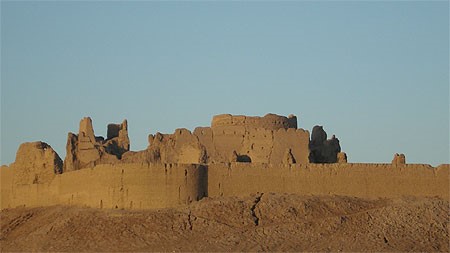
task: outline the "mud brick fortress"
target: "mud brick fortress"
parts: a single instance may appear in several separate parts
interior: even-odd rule
[[[90,117],[81,120],[78,134],[68,133],[64,162],[49,144],[41,142],[23,143],[18,149],[15,162],[0,169],[1,183],[1,209],[22,206],[74,205],[100,208],[137,209],[164,208],[187,204],[205,197],[228,196],[244,196],[259,192],[293,193],[307,195],[342,195],[369,198],[384,198],[406,196],[426,196],[449,199],[449,164],[433,167],[425,164],[406,164],[405,155],[395,154],[391,164],[378,164],[347,163],[347,155],[341,151],[338,139],[333,136],[329,139],[321,126],[315,126],[311,133],[297,127],[297,118],[291,114],[287,117],[270,114],[261,117],[235,116],[227,114],[214,116],[210,127],[198,127],[192,132],[186,129],[178,129],[172,134],[151,134],[148,138],[149,146],[143,151],[130,151],[130,142],[128,136],[128,124],[126,120],[119,124],[108,124],[106,137],[95,136]]]

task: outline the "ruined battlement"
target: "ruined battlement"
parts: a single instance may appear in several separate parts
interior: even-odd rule
[[[282,116],[274,114],[267,114],[262,117],[256,117],[240,115],[222,114],[213,117],[211,124],[211,128],[224,127],[230,127],[234,126],[243,127],[247,129],[258,129],[277,130],[282,128],[286,129],[291,128],[297,129],[297,117],[291,114],[287,117]]]
[[[18,149],[15,162],[0,169],[1,185],[1,197],[0,208],[21,206],[64,205],[82,205],[101,208],[146,209],[170,207],[187,204],[207,196],[240,196],[257,192],[271,192],[330,195],[335,194],[373,198],[403,196],[436,196],[442,198],[449,198],[449,164],[434,168],[428,165],[418,165],[406,164],[405,154],[395,154],[391,164],[352,164],[347,162],[347,155],[341,151],[339,140],[333,135],[329,140],[323,126],[315,126],[310,137],[309,131],[297,127],[297,118],[293,115],[286,117],[273,114],[268,114],[262,117],[236,116],[225,114],[214,116],[210,127],[198,127],[192,132],[187,129],[176,129],[173,134],[154,133],[148,136],[149,145],[145,150],[130,151],[127,120],[107,126],[107,138],[95,135],[91,119],[87,117],[81,120],[78,133],[68,133],[64,162],[48,143],[40,142],[23,143]]]
[[[106,155],[99,143],[99,156],[87,159],[81,167],[88,167],[93,165],[87,161],[97,164],[106,163],[133,163],[138,162],[161,163],[193,163],[204,164],[237,162],[268,163],[280,164],[287,163],[307,163],[311,162],[309,131],[297,128],[297,118],[292,115],[286,117],[273,114],[268,114],[263,117],[235,116],[228,114],[214,116],[210,127],[198,127],[192,132],[186,129],[176,129],[173,134],[163,134],[158,132],[148,136],[149,146],[144,150],[131,152],[126,150],[118,156],[114,149],[106,149]],[[328,156],[315,157],[314,162],[336,162],[340,147],[331,147],[325,143],[315,145],[315,152],[325,152]],[[121,160],[115,160],[107,154],[115,154]],[[128,136],[124,134],[123,138],[128,141]],[[76,150],[75,146],[67,149]]]

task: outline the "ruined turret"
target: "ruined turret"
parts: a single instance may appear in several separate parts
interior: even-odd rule
[[[95,136],[91,118],[85,117],[80,122],[78,135],[71,133],[68,134],[66,149],[66,157],[64,161],[64,171],[71,171],[94,166],[97,164],[117,162],[125,152],[129,151],[130,146],[129,141],[127,127],[127,122],[125,119],[122,124],[108,124],[108,137],[106,140],[101,136]]]
[[[338,139],[333,135],[331,139],[327,139],[327,135],[322,126],[315,125],[312,131],[311,138],[309,146],[310,153],[309,158],[309,162],[314,163],[336,163],[338,160],[338,153],[342,151]]]
[[[39,142],[29,142],[21,144],[17,152],[15,161],[11,166],[15,171],[13,182],[18,185],[27,184],[48,184],[52,181],[56,174],[61,174],[63,163],[61,159],[51,146],[44,142],[37,141]]]
[[[308,149],[309,139],[309,132],[302,129],[297,129],[297,117],[291,114],[287,117],[269,113],[262,117],[224,114],[214,116],[211,123],[211,127],[199,127],[194,130],[194,135],[196,135],[200,142],[206,149],[209,163],[223,163],[232,162],[236,160],[255,163],[267,163],[280,164],[285,162],[286,150],[291,150],[292,159],[299,163],[307,163],[309,153]],[[239,159],[231,155],[234,151],[238,155]]]
[[[104,144],[105,148],[108,153],[116,155],[120,160],[122,154],[130,150],[130,143],[128,135],[128,127],[127,120],[123,120],[122,124],[109,124],[107,128],[107,138]]]
[[[400,154],[396,153],[395,155],[394,153],[394,157],[392,161],[392,165],[399,166],[397,165],[402,165],[406,164],[406,159],[404,154]]]
[[[347,154],[344,152],[339,152],[337,155],[337,163],[345,163],[349,162],[347,161],[348,157],[347,159]]]

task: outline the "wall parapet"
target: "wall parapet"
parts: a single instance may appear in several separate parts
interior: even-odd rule
[[[287,117],[269,113],[262,117],[254,116],[223,114],[213,116],[211,123],[212,128],[220,127],[224,127],[239,126],[247,128],[260,128],[270,130],[277,130],[282,128],[286,129],[291,128],[297,129],[297,117],[291,114]]]

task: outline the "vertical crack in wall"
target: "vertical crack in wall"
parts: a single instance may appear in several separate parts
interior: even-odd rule
[[[216,145],[215,138],[214,140],[215,136],[214,132],[212,128],[210,128],[211,134],[211,138],[213,149],[213,151],[212,151],[214,154],[214,159],[218,159],[216,158],[219,157]]]
[[[193,228],[191,217],[191,210],[189,210],[188,217],[188,226],[189,230],[192,230]]]
[[[268,157],[267,163],[271,163],[272,161],[272,155],[274,148],[274,134],[275,136],[274,130],[272,130],[270,131],[271,137],[271,142],[270,151]]]
[[[259,224],[260,219],[256,214],[255,210],[258,204],[261,200],[262,197],[264,193],[259,193],[261,194],[257,195],[254,201],[252,206],[250,207],[251,215],[253,219],[255,226],[258,226]]]
[[[250,133],[245,125],[244,126],[244,134],[243,134],[240,146],[240,151],[238,152],[243,152],[247,151],[247,152],[249,151],[249,147],[245,147],[246,140],[250,134]],[[238,154],[241,155],[243,154]],[[250,141],[249,143],[251,143]],[[236,151],[238,151],[237,149]]]
[[[120,183],[119,196],[119,200],[118,206],[122,209],[124,209],[125,205],[124,188],[124,169],[121,170],[120,179]]]

